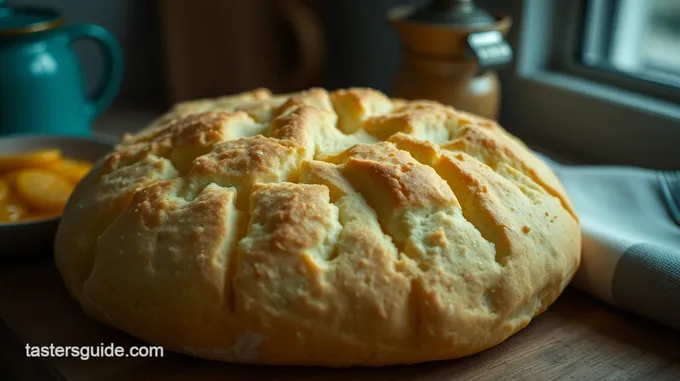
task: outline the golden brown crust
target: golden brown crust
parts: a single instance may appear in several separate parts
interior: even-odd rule
[[[330,92],[317,88],[297,93],[275,95],[264,89],[230,96],[181,103],[136,134],[127,135],[77,188],[66,210],[57,235],[55,261],[69,291],[90,316],[144,340],[196,356],[232,362],[340,366],[409,363],[466,356],[502,342],[554,302],[573,276],[580,262],[580,225],[567,195],[553,172],[520,141],[494,122],[430,101],[394,100],[372,89],[349,89]]]

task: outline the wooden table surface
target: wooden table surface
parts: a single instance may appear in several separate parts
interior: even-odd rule
[[[69,297],[51,261],[35,263],[0,267],[0,319],[5,322],[0,332],[0,379],[18,380],[123,381],[169,380],[173,381],[262,380],[416,380],[420,381],[451,380],[645,380],[680,380],[680,333],[614,309],[584,294],[569,288],[545,314],[535,319],[529,326],[499,346],[463,359],[397,367],[333,369],[234,365],[201,360],[166,352],[163,358],[96,358],[85,360],[71,358],[27,359],[24,345],[94,345],[115,343],[122,346],[143,345],[134,338],[90,320]]]

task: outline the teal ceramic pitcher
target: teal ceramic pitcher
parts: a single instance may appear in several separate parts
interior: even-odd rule
[[[122,77],[122,54],[114,37],[102,27],[90,24],[64,25],[63,19],[57,11],[39,8],[9,8],[4,0],[0,0],[0,135],[21,134],[89,135],[93,120],[109,106],[118,93]],[[81,66],[76,53],[72,48],[72,43],[82,39],[90,39],[97,42],[105,56],[103,76],[92,94],[86,94]]]

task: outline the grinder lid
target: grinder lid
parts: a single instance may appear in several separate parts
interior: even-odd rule
[[[498,70],[508,65],[513,60],[513,53],[512,49],[502,34],[501,29],[507,21],[500,21],[488,12],[477,6],[473,0],[431,0],[423,6],[416,8],[412,7],[396,8],[395,16],[400,20],[399,24],[411,32],[402,34],[402,38],[405,34],[419,34],[419,31],[443,31],[435,36],[431,34],[421,38],[409,36],[409,45],[419,51],[418,47],[423,47],[423,51],[461,51],[465,58],[476,61],[478,65],[478,74],[482,74],[488,71]],[[453,40],[449,37],[441,38],[442,34],[453,36]]]
[[[471,0],[432,0],[409,15],[406,19],[410,21],[422,23],[435,24],[443,26],[473,28],[484,28],[493,26],[496,22],[495,18],[488,12],[480,8]]]

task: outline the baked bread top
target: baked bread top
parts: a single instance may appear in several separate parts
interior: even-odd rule
[[[356,88],[331,92],[318,89],[276,96],[263,89],[230,96],[180,103],[140,132],[129,135],[78,185],[65,211],[56,239],[55,260],[68,290],[90,316],[148,342],[204,358],[236,362],[338,366],[409,363],[465,356],[498,344],[523,327],[557,298],[577,270],[580,259],[580,233],[577,215],[556,176],[525,145],[494,122],[432,102],[391,99],[376,90]]]

